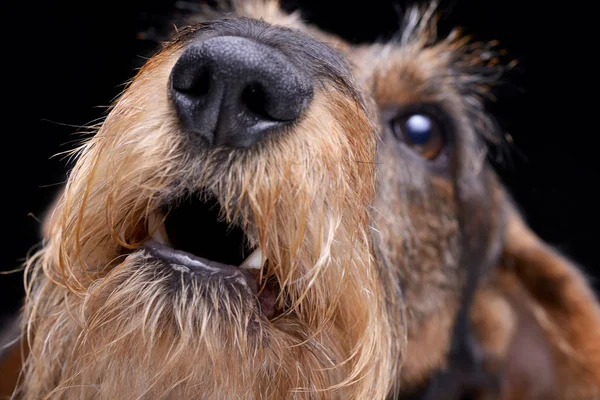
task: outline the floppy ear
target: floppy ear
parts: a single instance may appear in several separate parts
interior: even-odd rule
[[[479,291],[472,315],[476,333],[485,349],[496,356],[496,366],[501,378],[501,395],[493,399],[560,399],[581,400],[600,399],[600,307],[596,298],[581,271],[571,262],[536,236],[527,226],[512,206],[508,212],[503,256],[500,264]]]

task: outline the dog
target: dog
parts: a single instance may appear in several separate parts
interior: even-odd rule
[[[590,399],[600,396],[600,312],[595,298],[578,268],[536,237],[525,223],[486,160],[485,140],[497,141],[497,129],[482,105],[500,71],[493,46],[472,42],[456,33],[441,39],[436,36],[434,7],[409,11],[403,33],[390,43],[356,47],[302,22],[298,14],[285,14],[274,1],[235,2],[227,15],[204,13],[194,16],[196,24],[179,31],[137,74],[94,135],[72,153],[77,160],[63,192],[45,219],[43,248],[27,261],[27,293],[22,324],[23,366],[13,397],[28,399],[51,398],[456,398],[467,395],[487,399]]]

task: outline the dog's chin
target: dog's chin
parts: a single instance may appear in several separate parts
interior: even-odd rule
[[[277,305],[277,297],[281,291],[274,276],[267,277],[266,268],[267,261],[260,247],[252,246],[246,233],[238,226],[224,221],[219,203],[215,199],[198,196],[188,196],[184,199],[175,201],[152,213],[148,219],[148,232],[151,238],[144,243],[140,251],[145,252],[152,264],[156,262],[177,278],[176,282],[186,282],[203,293],[216,292],[208,288],[216,288],[221,298],[217,299],[206,296],[200,301],[226,303],[228,298],[243,299],[248,308],[247,312],[256,314],[263,318],[271,319],[281,314],[282,310]],[[172,288],[175,292],[185,290],[188,285],[175,283]]]

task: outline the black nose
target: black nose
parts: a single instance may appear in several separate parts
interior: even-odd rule
[[[290,123],[299,118],[308,105],[312,97],[312,81],[300,70],[279,50],[249,39],[231,36],[222,36],[208,39],[187,48],[176,63],[171,73],[170,94],[180,121],[187,134],[201,137],[212,146],[248,147],[260,140],[266,133]]]

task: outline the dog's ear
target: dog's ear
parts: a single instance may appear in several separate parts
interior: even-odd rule
[[[499,355],[498,364],[502,383],[500,399],[566,399],[579,400],[600,399],[600,306],[590,286],[577,266],[535,235],[512,206],[508,212],[503,254],[500,264],[483,286],[473,310],[474,324],[484,346]]]

